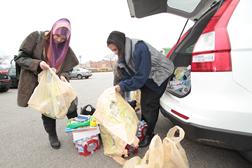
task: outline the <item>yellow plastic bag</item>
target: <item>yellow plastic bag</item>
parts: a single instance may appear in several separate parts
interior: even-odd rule
[[[76,98],[76,94],[70,84],[71,83],[61,81],[54,71],[51,69],[50,69],[42,71],[38,76],[38,79],[39,83],[28,102],[28,106],[39,111],[43,114],[51,118],[64,118],[66,115],[70,106],[72,101]]]
[[[125,165],[124,163],[123,168],[148,168],[148,165],[146,163],[145,164],[143,160],[144,160],[146,159],[142,159],[138,156],[136,156],[132,158],[125,162]]]
[[[132,146],[137,146],[139,141],[136,135],[138,119],[134,110],[123,98],[120,94],[116,92],[114,87],[112,87],[107,89],[102,93],[98,99],[95,112],[93,115],[97,120],[100,125],[101,134],[104,150],[104,154],[110,156],[118,162],[122,164],[124,160],[120,157],[125,154],[125,148],[127,144],[134,145]]]
[[[164,155],[165,160],[164,161],[164,167],[169,168],[188,168],[189,166],[189,165],[185,150],[183,148],[180,143],[182,139],[183,139],[185,134],[184,130],[180,127],[179,126],[175,126],[169,130],[166,137],[165,137],[163,141]],[[178,136],[175,136],[176,133],[178,133]]]
[[[184,133],[183,129],[177,126],[175,126],[168,131],[167,135],[162,142],[159,136],[155,135],[151,141],[149,148],[142,160],[140,157],[136,156],[125,162],[123,168],[189,168],[189,165],[186,154],[183,148],[180,144],[180,142],[184,137]],[[175,134],[178,130],[179,135],[177,138]]]
[[[132,158],[125,162],[123,168],[164,168],[164,153],[162,141],[158,135],[155,135],[151,141],[148,151],[146,153],[142,160],[139,156],[137,156]]]
[[[114,156],[120,156],[126,154],[125,147],[127,144],[127,143],[123,141],[119,138],[116,136],[112,136],[112,135],[104,126],[100,125],[100,131],[103,144],[104,149],[104,153],[105,155]]]

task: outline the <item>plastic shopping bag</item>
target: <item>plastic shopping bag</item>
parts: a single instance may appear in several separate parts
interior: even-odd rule
[[[127,150],[125,148],[127,144],[127,143],[123,141],[119,138],[118,137],[111,134],[104,126],[100,125],[100,133],[103,145],[104,150],[104,154],[111,157],[117,162],[122,165],[123,165],[125,161],[122,157],[127,155]]]
[[[38,79],[39,83],[28,102],[28,106],[39,111],[43,114],[51,118],[64,118],[66,115],[70,106],[72,101],[76,98],[76,94],[70,84],[71,83],[61,81],[57,75],[52,69],[42,71],[38,76]]]
[[[163,143],[161,140],[159,136],[155,135],[151,141],[149,148],[142,160],[139,156],[134,157],[129,160],[125,162],[123,168],[189,168],[189,165],[186,154],[183,148],[180,144],[180,142],[184,137],[184,133],[183,129],[177,126],[175,126],[168,131],[167,136],[163,139]],[[178,131],[179,135],[177,138],[175,135],[176,131],[177,133]]]
[[[104,154],[113,157],[118,156],[120,157],[125,154],[125,148],[127,144],[137,146],[139,141],[136,135],[138,119],[134,110],[123,98],[118,92],[116,92],[114,87],[112,87],[107,89],[102,93],[98,99],[94,116],[97,120],[100,125],[102,141],[104,148]]]
[[[183,139],[185,134],[184,130],[180,127],[179,126],[175,126],[169,130],[166,137],[163,140],[164,158],[164,167],[169,168],[188,168],[189,166],[189,165],[185,150],[183,148],[180,143],[182,139]],[[177,132],[178,136],[174,136]]]
[[[125,163],[123,167],[124,168],[164,168],[164,153],[162,141],[158,135],[156,135],[153,137],[148,150],[145,154],[145,155],[142,160],[139,156],[134,157],[127,161]]]

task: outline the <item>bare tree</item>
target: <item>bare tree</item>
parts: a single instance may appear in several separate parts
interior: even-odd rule
[[[104,59],[109,61],[110,63],[111,68],[113,69],[113,66],[116,59],[116,55],[112,54],[107,54],[109,55],[104,56]]]

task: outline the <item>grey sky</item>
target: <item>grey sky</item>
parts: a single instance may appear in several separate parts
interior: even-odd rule
[[[70,44],[77,56],[82,55],[82,62],[90,60],[99,60],[111,53],[107,48],[106,44],[106,40],[109,33],[114,30],[118,30],[124,32],[129,37],[142,39],[148,42],[158,49],[166,47],[171,47],[176,41],[185,22],[185,19],[168,14],[160,14],[140,19],[135,18],[131,18],[129,12],[127,4],[127,0],[103,0],[77,1],[57,0],[45,0],[41,1],[29,0],[10,0],[6,1],[2,1],[0,13],[2,24],[1,23],[0,55],[10,55],[12,56],[17,53],[19,46],[24,38],[31,32],[37,30],[49,30],[55,21],[63,17],[67,18],[71,21],[72,27],[72,35]]]

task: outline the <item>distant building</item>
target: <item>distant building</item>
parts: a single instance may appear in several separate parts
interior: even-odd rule
[[[93,71],[112,71],[115,64],[115,61],[111,60],[103,60],[99,61],[89,61],[85,63],[80,65],[80,67],[81,67],[92,70]]]

